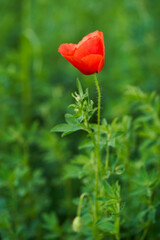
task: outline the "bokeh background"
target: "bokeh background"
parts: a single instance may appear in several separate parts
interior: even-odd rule
[[[92,99],[97,100],[93,76],[85,76],[79,72],[58,53],[58,48],[61,43],[77,43],[85,35],[96,30],[104,32],[106,61],[105,66],[98,76],[102,91],[103,116],[109,121],[115,117],[122,116],[127,107],[125,102],[124,93],[127,85],[137,86],[148,92],[155,91],[160,92],[159,78],[160,74],[160,0],[99,0],[81,0],[77,1],[69,0],[55,0],[51,1],[41,0],[0,0],[0,7],[0,124],[1,128],[0,137],[0,239],[6,240],[29,239],[58,239],[59,234],[64,228],[71,232],[70,223],[75,215],[76,209],[72,199],[79,196],[80,186],[78,181],[65,179],[64,174],[65,170],[65,164],[69,162],[77,152],[77,147],[82,135],[71,135],[63,139],[57,134],[51,134],[50,130],[54,125],[64,122],[64,115],[68,105],[72,103],[71,92],[76,91],[76,76],[80,79],[84,87],[88,87]],[[48,231],[54,227],[54,233],[49,235]]]

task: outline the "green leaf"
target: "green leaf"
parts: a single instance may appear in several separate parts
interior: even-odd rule
[[[138,88],[133,86],[127,86],[125,94],[127,97],[132,97],[130,98],[134,99],[138,101],[145,100],[146,98],[146,94],[145,94],[141,91],[142,90]]]
[[[57,125],[51,129],[51,132],[65,132],[70,130],[70,125],[68,124],[61,124]]]
[[[148,215],[149,220],[153,223],[155,223],[155,221],[156,209],[154,208],[153,207],[151,211]]]
[[[51,132],[63,132],[62,137],[72,133],[76,131],[84,129],[79,125],[64,124],[60,124],[58,125],[57,125],[53,128],[52,128]]]
[[[146,209],[144,210],[139,212],[137,216],[136,215],[137,221],[142,221],[142,220],[148,212],[149,210],[150,209]]]
[[[93,148],[94,146],[93,142],[90,140],[85,140],[81,145],[80,143],[79,149],[88,148]]]
[[[111,218],[103,218],[96,223],[96,224],[99,229],[105,232],[114,232],[115,228],[114,229],[114,225],[111,221],[110,223]]]
[[[93,132],[97,132],[98,128],[98,125],[96,124],[90,124],[90,127],[95,131]],[[101,133],[105,133],[106,134],[107,133],[106,126],[105,128],[102,124],[100,127],[100,131]]]
[[[76,156],[73,158],[74,159],[70,161],[74,164],[84,165],[89,162],[90,159],[86,156],[84,155],[82,155],[81,154]]]
[[[66,122],[70,125],[77,125],[78,123],[77,119],[76,118],[75,119],[73,115],[69,114],[65,114],[65,118]]]
[[[113,136],[116,138],[121,136],[125,134],[124,133],[123,131],[119,131]]]
[[[88,148],[94,148],[94,144],[92,140],[90,140],[88,139],[84,141],[80,144],[79,149]],[[106,143],[106,139],[104,138],[105,139],[100,139],[100,146],[103,147],[104,147]]]
[[[78,78],[77,79],[77,86],[79,93],[82,99],[83,96],[83,90],[80,82]]]
[[[115,198],[115,196],[111,185],[105,180],[104,179],[103,183],[105,190],[105,191],[107,195],[108,196],[112,198]]]
[[[59,224],[58,221],[58,219],[55,213],[53,212],[49,214],[48,213],[44,213],[43,216],[44,223],[43,226],[44,228],[50,230],[57,229]]]
[[[108,145],[114,148],[115,146],[115,138],[112,138],[108,143]]]
[[[71,164],[67,164],[69,165],[66,165],[64,171],[65,171],[63,175],[63,178],[64,180],[72,178],[79,178],[80,168],[80,166],[75,165]]]

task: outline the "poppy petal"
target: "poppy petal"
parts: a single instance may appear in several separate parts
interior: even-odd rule
[[[84,57],[88,55],[93,54],[103,55],[103,44],[101,38],[97,37],[93,37],[88,39],[82,44],[78,47],[77,48],[74,54],[76,56],[74,57],[80,58]]]
[[[101,62],[103,58],[101,55],[93,54],[90,55],[86,56],[85,57],[81,59],[83,63],[82,66],[81,72],[87,75],[88,75],[92,74],[96,72],[98,73],[97,65],[98,67]]]
[[[66,56],[72,56],[74,53],[76,48],[76,44],[71,44],[73,43],[67,44],[68,43],[64,44],[61,44],[58,50],[61,54],[61,55],[65,57]]]
[[[99,64],[97,73],[98,73],[103,69],[105,61],[104,62],[104,58],[103,56]]]
[[[83,63],[81,60],[81,59],[76,58],[73,56],[65,56],[66,59],[75,67],[80,71],[80,69]]]
[[[102,53],[103,57],[105,54],[105,50],[104,39],[103,32],[99,32],[99,35],[102,41],[103,47],[103,55]]]
[[[95,37],[101,37],[101,33],[100,35],[101,32],[100,32],[97,30],[93,32],[88,34],[89,35],[84,36],[81,41],[77,44],[77,48],[78,47],[84,43],[84,42],[90,38]],[[104,33],[102,33],[102,34],[103,34]]]

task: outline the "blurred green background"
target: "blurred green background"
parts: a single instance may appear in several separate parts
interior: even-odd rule
[[[55,236],[51,236],[52,240],[60,230],[59,224],[71,231],[70,222],[75,214],[76,208],[71,199],[79,196],[79,182],[64,179],[65,164],[76,154],[78,144],[81,134],[76,139],[74,134],[63,139],[57,134],[51,134],[50,129],[55,125],[64,121],[64,115],[68,105],[72,103],[71,92],[76,91],[76,77],[79,77],[84,87],[88,87],[92,98],[97,100],[93,76],[85,76],[79,72],[58,53],[58,48],[61,43],[77,43],[88,33],[98,30],[104,32],[106,61],[104,69],[98,75],[102,91],[103,116],[110,120],[117,116],[121,116],[127,107],[123,95],[125,88],[128,84],[138,86],[149,92],[155,90],[160,93],[160,86],[159,82],[160,70],[159,64],[160,54],[160,2],[156,0],[120,0],[82,0],[78,1],[68,0],[55,0],[51,1],[41,0],[0,0],[0,7],[0,124],[1,128],[0,135],[0,229],[1,239],[7,240],[11,239],[47,239],[47,232],[49,228],[55,227]],[[65,239],[71,240],[71,237]]]

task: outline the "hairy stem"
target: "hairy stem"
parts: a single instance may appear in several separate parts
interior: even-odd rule
[[[95,224],[98,219],[99,212],[98,205],[98,200],[97,202],[98,194],[99,177],[99,172],[101,167],[100,152],[100,116],[101,100],[101,94],[99,85],[96,74],[94,74],[94,77],[97,90],[98,94],[98,107],[97,124],[98,124],[97,135],[96,149],[96,174],[95,179],[96,177],[95,190],[95,220],[94,218]],[[97,235],[97,240],[98,240],[99,237]]]

